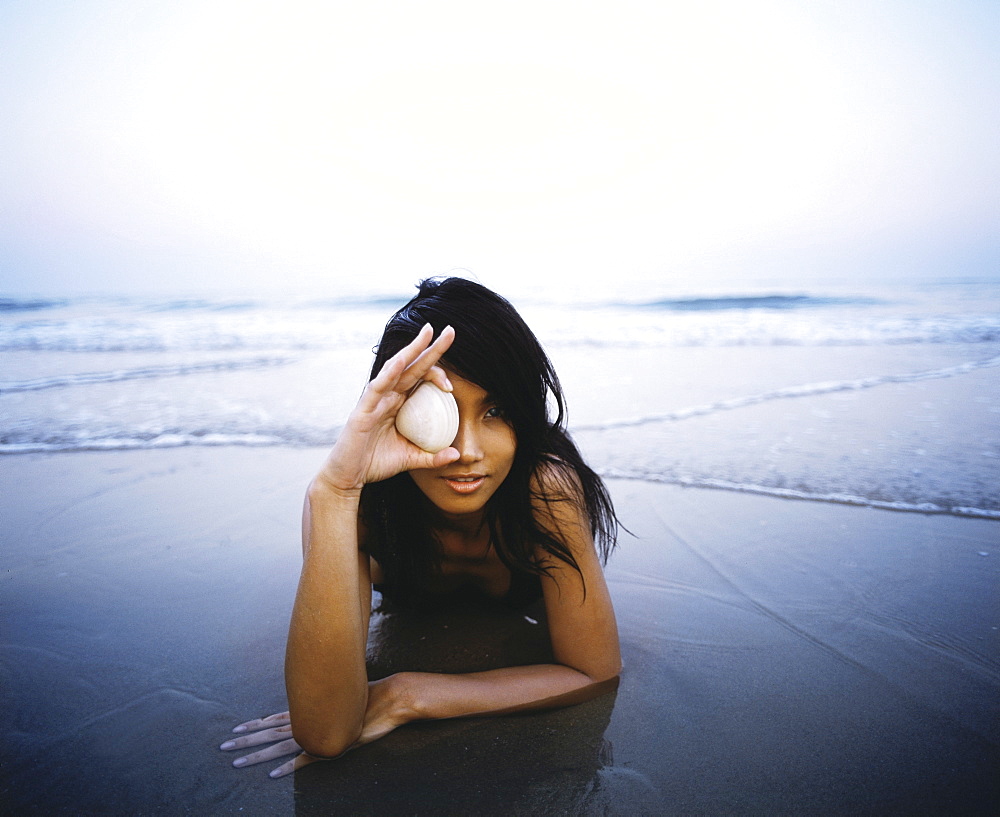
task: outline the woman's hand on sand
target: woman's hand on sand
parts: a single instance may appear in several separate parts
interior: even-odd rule
[[[250,754],[242,756],[233,761],[233,766],[240,768],[270,761],[295,753],[299,753],[270,772],[269,777],[280,778],[321,759],[305,754],[292,735],[289,712],[282,712],[263,718],[251,720],[238,725],[232,731],[242,735],[226,741],[219,747],[224,751],[235,751],[268,744],[272,744]],[[402,675],[396,675],[377,681],[369,682],[368,702],[361,734],[351,749],[370,743],[388,734],[411,719],[402,702],[401,694],[405,688]]]
[[[444,390],[451,391],[452,387],[443,369],[436,365],[456,336],[452,327],[446,327],[432,344],[433,330],[429,323],[418,334],[414,340],[386,362],[379,374],[369,383],[348,420],[317,478],[317,482],[338,492],[347,493],[358,492],[367,483],[381,481],[409,469],[441,467],[458,458],[458,452],[452,447],[434,454],[423,451],[398,433],[395,427],[395,417],[411,390],[422,380],[431,381]]]
[[[292,736],[289,712],[274,714],[264,718],[244,722],[233,729],[233,733],[247,733],[239,737],[228,740],[219,747],[224,751],[239,750],[267,744],[272,745],[234,760],[232,766],[243,767],[270,761],[292,754],[299,753],[270,772],[270,777],[277,779],[318,760],[304,753]]]

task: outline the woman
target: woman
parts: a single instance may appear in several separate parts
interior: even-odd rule
[[[303,565],[290,625],[285,670],[289,712],[242,724],[233,731],[252,733],[221,745],[227,750],[280,742],[234,761],[238,767],[303,752],[270,773],[277,778],[317,759],[331,759],[413,720],[459,717],[565,705],[599,694],[615,685],[622,664],[614,613],[600,564],[613,547],[618,523],[603,482],[585,464],[564,429],[564,402],[556,374],[534,335],[507,301],[475,282],[454,278],[422,282],[418,295],[389,320],[377,351],[369,384],[307,493],[303,517]],[[403,672],[369,683],[364,658],[374,586],[397,608],[420,607],[471,592],[517,605],[543,597],[555,662],[465,674]],[[393,421],[409,393],[424,379],[453,394],[459,407],[459,430],[450,447],[433,454],[423,451],[399,434]],[[547,419],[547,398],[554,402],[555,420]]]

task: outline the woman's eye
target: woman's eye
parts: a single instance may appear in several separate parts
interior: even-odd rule
[[[493,406],[487,410],[485,416],[489,418],[503,418],[503,412],[499,407]]]

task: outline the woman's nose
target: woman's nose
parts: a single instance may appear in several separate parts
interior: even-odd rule
[[[459,462],[469,463],[481,460],[483,457],[482,447],[479,438],[472,424],[464,421],[460,423],[458,433],[451,446],[458,450],[460,454]]]

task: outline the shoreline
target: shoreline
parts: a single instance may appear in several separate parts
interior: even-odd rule
[[[433,803],[456,804],[485,815],[575,811],[584,814],[988,813],[1000,804],[994,773],[1000,757],[1000,530],[994,520],[884,510],[608,478],[621,519],[636,536],[624,535],[606,570],[619,621],[626,667],[617,695],[539,715],[415,724],[330,764],[314,764],[285,782],[269,780],[265,766],[234,771],[231,754],[216,749],[235,723],[285,708],[281,671],[286,627],[298,575],[301,496],[323,449],[185,447],[3,458],[0,498],[5,608],[0,669],[12,717],[4,728],[1,797],[24,813],[320,813],[435,813]],[[512,619],[470,629],[456,622],[382,623],[390,659],[413,665],[498,659],[531,623]]]
[[[616,469],[601,473],[602,478],[643,482],[690,488],[727,491],[773,497],[779,499],[797,500],[868,508],[895,512],[950,516],[1000,521],[1000,510],[965,507],[945,508],[930,502],[922,503],[911,503],[870,499],[863,497],[837,493],[823,494],[759,485],[731,483],[724,480],[689,478],[668,479],[642,474],[631,475]]]
[[[692,477],[669,477],[650,473],[632,472],[617,468],[597,469],[602,479],[641,482],[687,488],[728,491],[784,499],[852,506],[904,513],[949,516],[1000,521],[1000,510],[963,506],[945,507],[932,502],[911,502],[875,499],[844,493],[818,493],[794,489],[733,482],[721,479]],[[161,451],[179,449],[183,450],[250,449],[278,449],[288,451],[326,451],[328,446],[291,444],[281,441],[263,438],[258,439],[251,435],[245,440],[236,440],[219,435],[218,441],[211,441],[199,436],[196,442],[179,442],[173,438],[165,440],[162,444],[141,444],[137,441],[123,440],[121,444],[73,449],[55,446],[51,448],[32,447],[0,449],[0,462],[10,457],[31,456],[44,456]]]

